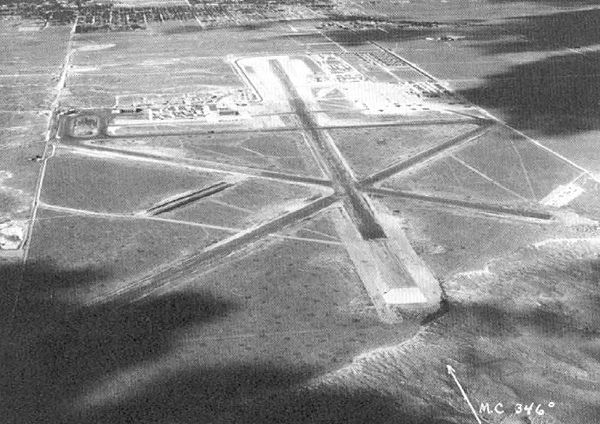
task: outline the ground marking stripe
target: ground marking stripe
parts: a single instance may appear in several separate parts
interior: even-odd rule
[[[514,143],[513,140],[509,140],[512,148],[517,155],[520,165],[524,173],[525,178],[529,188],[533,199],[537,199],[529,174],[526,168],[521,155]]]
[[[477,174],[486,180],[499,187],[507,191],[525,201],[529,201],[530,200],[508,188],[485,174],[474,167],[468,164],[462,160],[458,158],[453,155],[448,155],[453,159],[461,164],[473,172]]]

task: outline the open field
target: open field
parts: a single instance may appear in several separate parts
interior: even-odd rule
[[[318,177],[322,177],[322,172],[318,167],[302,135],[297,132],[257,132],[222,134],[194,134],[170,136],[115,138],[94,141],[88,144],[119,150],[151,154],[168,157],[195,159],[242,166],[246,166],[275,171]]]
[[[154,164],[140,163],[118,160],[91,158],[78,155],[60,154],[48,161],[45,183],[41,198],[43,202],[53,205],[99,212],[132,213],[145,210],[161,200],[180,193],[210,185],[224,176],[164,166],[159,168]]]
[[[340,330],[340,334],[357,331],[358,338],[370,337],[365,330],[373,327],[372,337],[384,336],[392,339],[404,336],[394,333],[393,328],[379,325],[368,298],[352,269],[351,262],[342,247],[301,241],[280,239],[272,241],[249,254],[245,254],[226,265],[223,269],[211,271],[202,277],[206,288],[217,290],[227,297],[237,299],[241,307],[231,326],[227,323],[203,330],[204,336],[231,334],[263,333],[262,339],[254,349],[288,349],[284,346],[275,347],[282,341],[279,335],[299,335],[305,343],[311,343],[310,338],[301,337],[302,332],[318,331],[332,332],[330,337],[318,337],[311,342],[323,345],[323,350],[318,349],[307,356],[300,351],[288,353],[309,364],[330,366],[350,352],[344,352],[343,341],[334,336]],[[291,347],[299,341],[293,337],[285,342]],[[360,340],[347,340],[346,350]],[[353,331],[348,328],[351,322],[359,323]],[[192,283],[188,288],[194,290],[203,289]],[[242,277],[245,282],[242,286],[235,281]],[[336,358],[335,348],[341,348],[338,352],[342,357]],[[222,277],[226,275],[239,276],[232,279]],[[270,341],[271,337],[279,340],[274,343]],[[306,274],[314,278],[306,279]],[[286,278],[279,278],[282,273]],[[254,356],[259,352],[249,353]]]
[[[528,15],[548,14],[558,10],[595,5],[593,0],[572,1],[567,4],[557,1],[508,1],[484,0],[479,7],[473,8],[470,0],[460,0],[452,2],[441,3],[435,0],[418,1],[414,0],[409,0],[401,3],[386,1],[364,4],[360,2],[344,1],[343,3],[349,10],[368,11],[374,14],[391,18],[396,17],[410,19],[419,19],[437,21],[452,21],[458,19],[470,20],[485,19],[490,20]]]
[[[392,49],[403,57],[441,79],[462,87],[475,85],[486,77],[505,71],[522,57],[505,55],[493,56],[482,53],[490,39],[499,40],[506,39],[506,34],[502,30],[484,26],[473,27],[463,26],[465,27],[435,29],[418,37],[397,40],[397,42],[382,40],[380,44]],[[446,35],[449,31],[454,36],[466,38],[450,42],[438,41],[434,38]]]
[[[0,107],[4,111],[14,111],[49,110],[51,104],[54,99],[55,95],[50,87],[50,81],[47,82],[47,85],[27,86],[26,87],[4,82],[0,78],[0,85],[2,82],[2,95],[0,101]]]
[[[336,242],[341,243],[340,239],[338,235],[333,221],[337,216],[337,211],[327,211],[317,216],[311,220],[296,228],[292,229],[291,235],[298,237],[304,237],[310,239],[316,239],[328,242]]]
[[[121,74],[117,71],[110,74],[90,74],[84,73],[72,74],[68,82],[69,90],[80,92],[85,87],[93,91],[93,87],[111,87],[111,91],[115,92],[115,95],[139,94],[150,94],[192,92],[205,90],[212,85],[236,87],[240,85],[234,74],[227,75],[226,73],[212,74],[208,77],[201,73],[175,73],[170,75],[166,84],[156,84],[163,81],[164,74],[160,72],[147,74],[139,73],[128,75]],[[231,68],[226,68],[227,72],[231,72]]]
[[[596,175],[600,175],[600,153],[597,148],[596,141],[600,135],[600,130],[596,129],[582,132],[578,132],[571,134],[555,134],[551,135],[532,132],[537,138],[543,140],[544,144],[555,151],[586,168]]]
[[[456,153],[455,157],[481,172],[494,181],[523,197],[533,200],[540,200],[553,190],[556,186],[567,183],[582,173],[567,162],[561,160],[523,137],[511,133],[503,129],[491,131],[472,145],[468,146]],[[495,160],[490,160],[490,155]]]
[[[47,112],[35,112],[33,111],[20,113],[11,111],[0,112],[0,147],[19,147],[34,142],[40,142],[44,140],[48,119]]]
[[[181,220],[235,228],[247,228],[271,220],[284,213],[297,209],[313,200],[326,194],[329,190],[260,179],[250,178],[238,183],[228,189],[178,210],[164,214],[165,217]]]
[[[3,64],[1,74],[6,75],[31,74],[47,75],[54,72],[58,73],[63,62],[69,38],[69,34],[71,27],[66,26],[64,27],[53,27],[41,32],[19,32],[18,30],[10,34],[10,42],[3,43],[0,47],[0,56]]]
[[[435,125],[411,127],[394,127],[354,129],[342,129],[329,131],[332,137],[338,147],[357,175],[364,177],[381,170],[394,163],[409,158],[434,147],[475,128],[475,125],[458,124],[456,125]]]
[[[151,93],[164,87],[177,86],[182,85],[182,79],[189,79],[187,91],[192,91],[194,85],[205,86],[216,85],[233,86],[240,85],[240,81],[233,71],[230,65],[224,59],[191,57],[181,59],[175,56],[160,58],[149,55],[137,63],[125,62],[108,62],[103,56],[107,55],[110,50],[117,49],[119,45],[107,45],[97,51],[85,51],[87,45],[83,45],[72,61],[73,65],[67,85],[89,85],[100,84],[104,87],[120,91],[129,89],[136,77],[139,85],[138,89],[139,93]],[[156,79],[168,75],[168,79],[156,85]],[[122,50],[119,54],[123,54]]]
[[[221,57],[226,56],[215,51],[215,45],[225,54],[242,55],[271,52],[302,52],[304,46],[290,39],[279,37],[279,32],[267,27],[254,31],[241,28],[218,28],[205,31],[195,22],[190,22],[188,26],[174,25],[166,25],[156,28],[150,32],[140,32],[112,33],[109,40],[101,33],[80,34],[75,37],[76,46],[91,44],[115,44],[115,48],[111,51],[102,52],[98,51],[87,61],[80,63],[95,64],[102,63],[101,57],[108,63],[135,63],[150,59],[157,60],[176,57]],[[196,38],[199,32],[203,32],[201,39]]]
[[[43,146],[39,145],[36,147],[6,148],[0,149],[0,250],[7,249],[18,249],[22,246],[26,236],[33,200],[35,195],[37,179],[41,164],[30,159],[43,153]]]
[[[483,201],[508,205],[523,203],[527,201],[509,190],[493,183],[450,157],[446,157],[423,166],[391,177],[381,183],[381,187],[398,190],[462,200]]]
[[[5,183],[14,188],[28,192],[33,192],[40,166],[40,164],[35,158],[43,154],[43,143],[33,143],[19,147],[4,148],[0,150],[0,169],[7,174],[10,174],[14,177],[6,178]]]
[[[380,199],[381,204],[393,211],[401,218],[406,234],[415,250],[428,264],[440,279],[445,280],[458,272],[465,272],[483,268],[488,261],[501,255],[516,251],[524,246],[555,235],[557,230],[547,224],[539,222],[515,221],[457,210],[450,210],[424,203],[397,199]]]
[[[184,145],[192,158],[211,160],[227,163],[251,166],[297,174],[321,177],[322,173],[315,161],[302,134],[294,132],[266,133],[260,133],[221,135],[217,134],[198,137],[193,141]]]
[[[320,373],[336,368],[353,356],[371,347],[395,344],[411,336],[417,327],[408,325],[401,329],[379,323],[343,249],[339,247],[288,240],[273,240],[231,260],[223,267],[210,271],[178,292],[143,301],[128,312],[116,305],[96,306],[77,310],[67,303],[43,316],[52,318],[53,325],[47,327],[36,321],[24,309],[19,316],[20,335],[16,343],[24,351],[37,350],[36,355],[28,358],[29,369],[40,369],[55,354],[58,358],[49,364],[53,371],[35,377],[27,372],[24,383],[37,379],[35,403],[47,415],[88,422],[108,422],[118,418],[151,421],[174,415],[187,422],[193,419],[222,422],[232,416],[251,421],[259,414],[264,415],[266,422],[277,422],[276,416],[296,415],[295,408],[272,409],[272,403],[285,392],[292,396],[298,384]],[[66,269],[47,277],[45,286],[28,287],[27,295],[60,291],[52,288],[66,284],[83,287],[96,280],[90,269],[71,272],[71,281],[66,281]],[[68,417],[44,405],[67,401],[74,407]],[[22,405],[27,389],[19,384],[11,393],[12,402]],[[74,404],[62,395],[65,391],[82,394]],[[12,373],[19,370],[21,362],[11,356]],[[68,317],[75,319],[85,328],[70,325]],[[81,358],[74,370],[70,362],[73,357]],[[140,409],[140,402],[155,406]],[[36,274],[33,262],[28,275]],[[122,402],[120,397],[126,394],[130,401]],[[64,338],[62,345],[51,341]],[[60,394],[52,387],[62,387]]]
[[[594,267],[598,240],[576,239],[544,243],[513,254],[503,255],[480,271],[456,276],[443,284],[448,296],[448,312],[406,343],[376,351],[360,358],[338,372],[323,378],[319,388],[333,390],[350,389],[394,393],[392,404],[400,406],[401,411],[380,422],[394,422],[391,417],[406,416],[405,423],[424,422],[441,423],[452,422],[470,423],[476,421],[447,370],[450,364],[459,382],[469,388],[468,396],[473,405],[490,404],[491,414],[484,408],[478,415],[492,423],[564,423],[593,421],[599,412],[595,399],[598,386],[598,342],[592,334],[597,325],[598,305],[592,299],[596,289],[597,271]],[[493,408],[501,398],[504,414],[493,414]],[[532,414],[527,414],[522,407],[532,403]],[[533,412],[537,405],[544,415]],[[561,299],[549,303],[542,299]],[[412,399],[427,399],[423,404]]]
[[[80,42],[76,52],[73,57],[73,66],[70,73],[76,75],[99,76],[106,75],[115,77],[147,74],[151,75],[161,74],[168,75],[187,74],[191,77],[196,76],[204,76],[206,84],[210,84],[210,78],[231,78],[231,84],[238,81],[231,73],[232,69],[225,57],[215,56],[204,57],[195,55],[185,56],[178,56],[174,55],[162,57],[147,53],[138,60],[126,57],[122,49],[130,49],[132,54],[143,54],[130,46],[123,47],[115,43],[88,43]]]
[[[71,297],[70,301],[83,302],[88,301],[89,297],[102,295],[105,290],[113,289],[123,281],[147,270],[191,252],[200,250],[230,235],[224,231],[142,219],[112,218],[80,215],[62,211],[41,210],[34,230],[37,235],[31,246],[30,253],[32,263],[38,262],[73,273],[87,269],[96,269],[99,273],[97,278],[68,281],[55,281],[57,294],[64,289],[63,296]]]
[[[116,103],[116,97],[135,94],[142,96],[166,93],[178,94],[217,91],[223,87],[231,89],[242,87],[242,83],[229,64],[222,59],[208,59],[199,60],[192,56],[187,65],[179,59],[179,54],[161,57],[149,54],[138,58],[139,62],[131,63],[127,51],[119,50],[128,47],[133,49],[132,56],[139,50],[132,46],[123,46],[114,43],[97,46],[93,44],[81,44],[78,51],[72,58],[73,67],[67,79],[67,89],[63,95],[62,102],[65,106],[112,107]],[[117,49],[117,57],[111,62],[110,54]],[[123,56],[127,61],[120,61]],[[165,81],[165,75],[170,76]]]
[[[580,175],[581,171],[519,135],[510,132],[503,128],[493,128],[474,142],[466,145],[447,156],[391,177],[382,183],[384,187],[417,192],[425,194],[438,195],[464,200],[485,201],[507,205],[540,201],[560,185],[568,184],[572,180]]]
[[[28,229],[36,192],[36,188],[41,166],[52,105],[57,93],[55,89],[63,64],[69,40],[70,26],[58,26],[38,31],[23,31],[25,22],[16,21],[13,26],[6,25],[1,28],[0,63],[0,250],[10,250],[14,252],[23,247],[28,235]]]

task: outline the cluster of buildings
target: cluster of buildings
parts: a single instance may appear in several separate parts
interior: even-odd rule
[[[351,59],[356,57],[376,65],[394,68],[409,68],[409,65],[391,53],[384,50],[362,50],[364,51],[348,52],[341,55],[330,53],[313,54],[308,57],[318,65],[319,70],[313,69],[313,77],[320,87],[336,87],[342,95],[350,104],[368,114],[382,114],[415,113],[442,108],[449,104],[460,104],[460,100],[456,98],[446,87],[434,80],[410,78],[411,74],[405,73],[406,79],[398,77],[396,82],[383,82],[366,76],[353,66]],[[329,97],[317,94],[319,101],[328,101]]]
[[[113,112],[125,116],[129,119],[138,119],[163,121],[172,120],[193,120],[197,119],[218,120],[224,117],[235,117],[240,115],[240,109],[257,100],[255,94],[243,88],[232,93],[208,95],[204,93],[191,93],[175,96],[166,96],[160,95],[148,96],[132,99],[116,108]]]
[[[11,0],[0,0],[0,18],[9,19],[16,17],[60,25],[76,23],[76,32],[81,33],[99,31],[129,31],[146,29],[149,24],[155,23],[159,24],[170,20],[185,21],[195,20],[204,27],[211,27],[249,25],[269,21],[322,18],[324,12],[330,11],[333,5],[327,0],[247,0],[242,1],[232,0],[191,0],[188,4],[130,7],[126,7],[108,2],[98,2],[91,0],[47,0],[43,1]]]
[[[151,23],[160,23],[171,20],[185,21],[195,19],[195,15],[190,7],[186,6],[142,7],[114,7],[110,5],[102,5],[94,4],[80,10],[76,28],[76,33],[81,33],[99,31],[124,31],[141,30],[146,29],[147,25]]]
[[[369,16],[339,16],[334,11],[335,5],[332,0],[189,0],[188,4],[183,3],[171,5],[130,7],[92,0],[46,0],[42,1],[22,0],[0,0],[0,18],[7,19],[17,17],[39,21],[45,25],[51,24],[62,25],[76,23],[76,32],[81,33],[99,31],[129,31],[146,29],[148,24],[165,22],[171,20],[184,21],[195,20],[204,27],[218,27],[251,25],[272,21],[322,19],[328,16],[332,19],[319,24],[317,28],[324,30],[349,30],[353,31],[378,29],[387,30],[410,27],[433,27],[439,25],[435,22],[417,22],[407,21],[395,22],[373,18]]]
[[[433,110],[443,108],[448,104],[460,103],[446,88],[436,82],[421,82],[407,81],[396,84],[380,83],[369,81],[365,81],[355,84],[347,84],[341,87],[346,97],[351,103],[360,108],[367,114],[385,114],[412,113]]]
[[[192,2],[188,5],[182,5],[151,7],[128,7],[94,4],[80,9],[76,28],[76,32],[80,33],[98,31],[126,31],[146,29],[149,24],[160,23],[172,20],[179,21],[187,21],[196,20],[203,28],[250,25],[268,21],[323,18],[323,16],[304,3],[292,4],[285,4],[286,2]]]
[[[453,97],[450,91],[446,88],[440,84],[436,82],[427,81],[415,82],[409,81],[407,83],[409,87],[409,91],[415,95],[420,98],[435,98],[440,99],[444,98]]]
[[[416,21],[396,21],[379,18],[375,18],[366,14],[360,13],[348,16],[348,15],[331,16],[333,19],[318,24],[315,28],[327,31],[347,30],[354,31],[376,30],[391,31],[397,29],[407,29],[430,28],[438,27],[440,25],[438,22]]]
[[[351,82],[356,82],[364,80],[364,76],[357,70],[339,56],[331,53],[320,54],[312,55],[311,58],[318,64],[321,69],[325,71],[326,75],[335,79],[336,81],[344,83]],[[324,80],[328,79],[324,74],[321,78]],[[317,76],[317,81],[319,80],[319,76]]]
[[[219,5],[228,8],[250,9],[267,8],[276,8],[282,6],[305,6],[318,9],[328,9],[332,7],[332,2],[328,0],[189,0],[191,4],[195,6],[202,5],[206,6],[215,5]]]
[[[93,115],[88,115],[84,114],[75,118],[70,122],[72,122],[71,135],[75,137],[91,137],[99,134],[100,120],[97,116]]]
[[[290,1],[286,0],[276,1],[220,1],[190,0],[195,14],[198,20],[203,26],[212,27],[257,24],[263,22],[283,20],[301,20],[323,18],[323,13],[330,10],[331,4],[324,1]]]
[[[407,66],[406,63],[396,56],[386,51],[382,50],[373,50],[371,51],[354,52],[357,56],[366,62],[390,68],[394,68]]]
[[[38,21],[44,24],[61,25],[67,25],[75,21],[78,11],[78,3],[73,0],[57,0],[31,1],[5,0],[0,2],[0,19],[5,19],[20,18]]]

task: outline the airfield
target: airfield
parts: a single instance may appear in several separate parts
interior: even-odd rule
[[[0,129],[0,261],[2,330],[5,341],[2,388],[9,422],[413,423],[472,423],[476,421],[445,367],[454,366],[482,418],[488,423],[591,423],[598,415],[598,293],[600,155],[595,144],[599,129],[597,39],[592,32],[600,17],[592,2],[574,2],[567,8],[552,2],[487,2],[475,8],[459,2],[434,3],[284,2],[280,4],[215,6],[207,2],[124,2],[82,8],[57,6],[52,19],[26,5],[2,14],[0,33],[11,43],[2,47]],[[546,414],[509,412],[516,403],[545,404]],[[484,402],[507,406],[504,415],[478,410]]]

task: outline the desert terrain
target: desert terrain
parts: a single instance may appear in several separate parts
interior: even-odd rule
[[[599,45],[600,6],[594,1],[433,0],[381,1],[356,0],[204,1],[61,1],[0,0],[0,223],[1,421],[8,423],[218,423],[592,424],[600,421],[599,260],[600,254]]]

